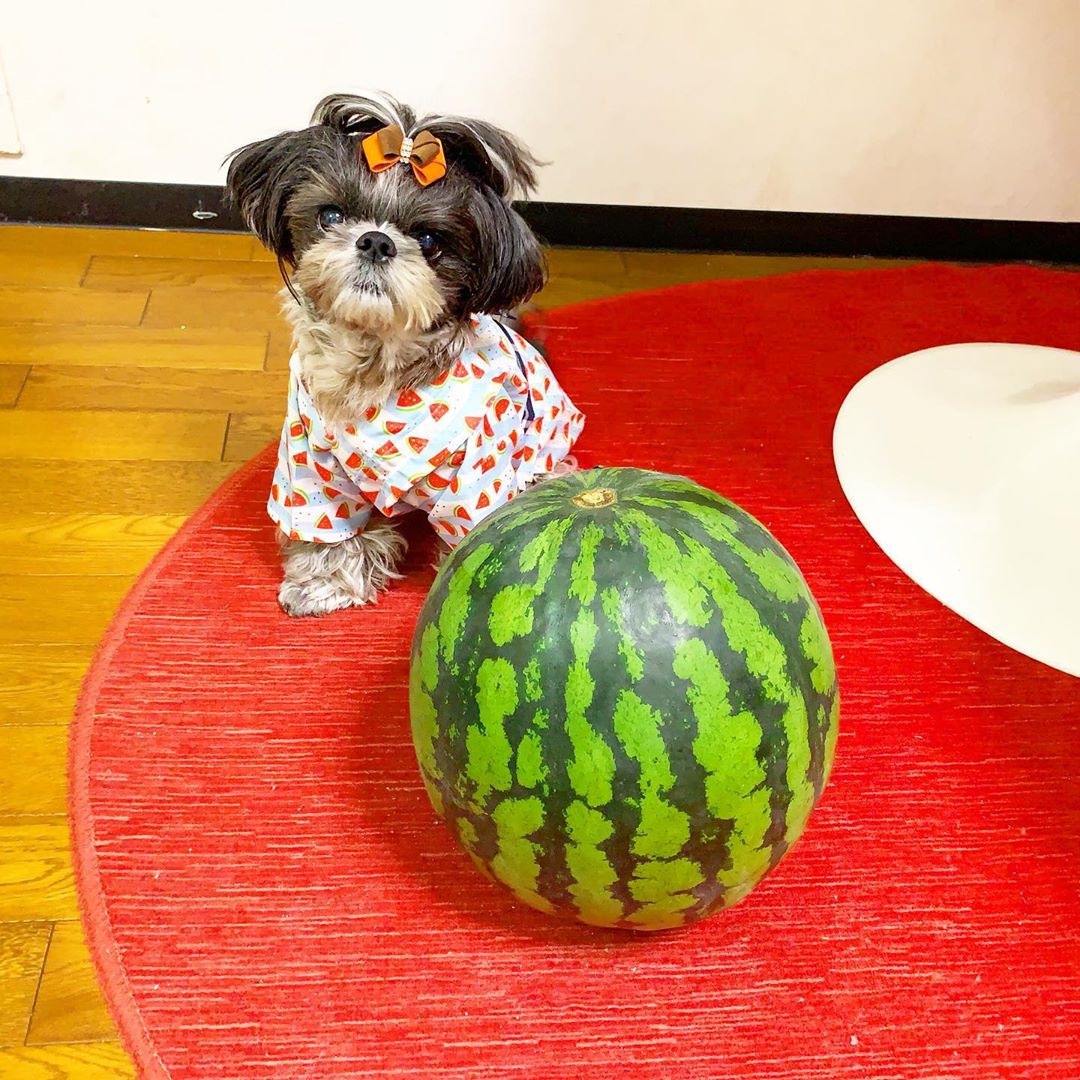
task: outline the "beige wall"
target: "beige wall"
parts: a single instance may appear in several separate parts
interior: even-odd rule
[[[55,4],[40,2],[8,6],[0,44],[24,155],[0,158],[0,171],[26,175],[218,183],[220,158],[240,142],[304,123],[313,103],[327,90],[384,87],[423,108],[485,115],[520,133],[547,161],[540,196],[552,200],[695,206],[1080,220],[1080,0],[609,0],[397,0],[230,4],[195,0],[130,10],[116,0]]]

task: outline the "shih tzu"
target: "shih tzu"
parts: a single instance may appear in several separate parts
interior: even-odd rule
[[[287,289],[282,295],[294,332],[288,405],[267,512],[280,529],[284,567],[279,603],[292,615],[318,614],[375,600],[396,574],[406,544],[392,520],[409,511],[424,511],[446,545],[454,546],[478,521],[542,476],[561,470],[585,420],[562,390],[541,354],[498,317],[527,301],[544,283],[544,261],[538,243],[509,200],[534,188],[536,160],[515,138],[488,123],[451,116],[416,117],[412,110],[387,96],[333,96],[318,104],[310,126],[244,146],[231,155],[226,190],[252,231],[277,255]]]

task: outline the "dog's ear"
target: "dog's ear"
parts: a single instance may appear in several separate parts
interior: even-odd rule
[[[489,189],[477,188],[471,204],[473,216],[481,237],[484,256],[473,269],[473,276],[466,300],[469,311],[489,313],[509,312],[526,301],[543,287],[546,277],[546,265],[540,245],[525,221],[504,198]]]
[[[527,195],[536,188],[536,169],[542,164],[522,143],[509,133],[487,122],[453,116],[435,116],[422,119],[415,125],[417,129],[427,129],[442,141],[450,169],[460,168],[477,181],[489,187],[502,198],[509,199],[517,195]]]
[[[325,129],[311,127],[298,131],[287,132],[246,145],[229,154],[225,196],[238,210],[244,221],[264,245],[290,264],[294,257],[293,245],[287,223],[286,212],[289,198],[298,183],[306,177],[315,156],[330,152]]]

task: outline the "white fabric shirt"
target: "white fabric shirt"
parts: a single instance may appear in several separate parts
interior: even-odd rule
[[[427,386],[404,390],[395,399],[342,427],[327,428],[303,385],[298,356],[291,357],[288,406],[267,513],[290,538],[323,543],[339,542],[361,533],[374,511],[390,518],[414,510],[424,511],[442,538],[454,547],[477,522],[520,492],[536,475],[551,471],[567,455],[581,432],[585,419],[559,385],[546,361],[533,346],[489,315],[472,317],[473,342],[445,374]]]

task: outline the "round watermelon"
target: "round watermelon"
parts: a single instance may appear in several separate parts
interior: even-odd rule
[[[412,732],[421,772],[432,803],[478,866],[532,907],[602,926],[650,930],[683,925],[738,902],[773,868],[802,832],[829,774],[837,735],[838,699],[834,661],[819,609],[794,561],[760,523],[723,497],[685,478],[626,468],[596,470],[545,481],[480,523],[443,565],[421,612],[413,645],[410,696]]]

